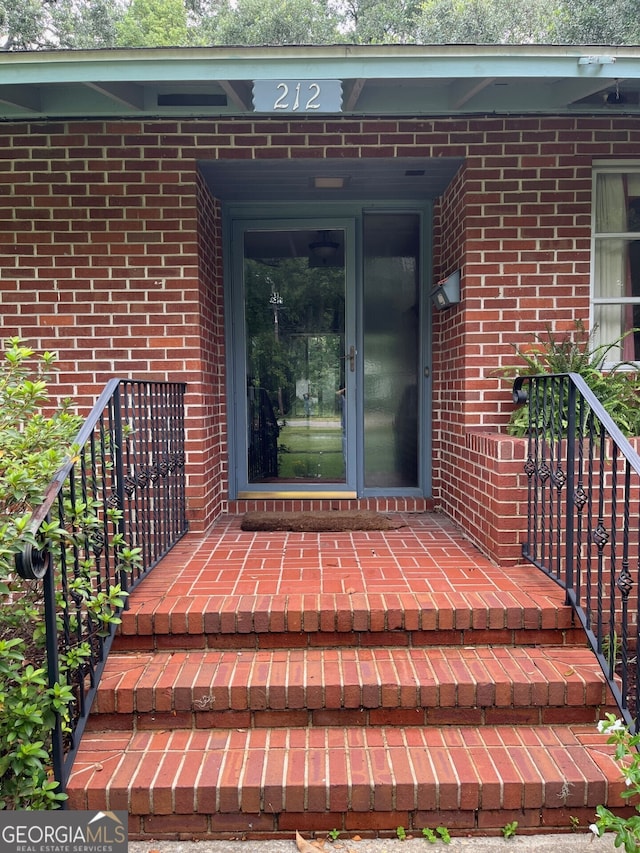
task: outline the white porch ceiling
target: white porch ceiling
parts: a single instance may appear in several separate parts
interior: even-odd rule
[[[342,158],[338,159],[227,160],[201,161],[198,165],[213,195],[220,200],[232,202],[257,201],[291,201],[310,200],[314,201],[389,200],[418,200],[435,199],[442,194],[464,160],[456,158]],[[345,186],[339,188],[319,189],[314,185],[317,177],[342,178]]]

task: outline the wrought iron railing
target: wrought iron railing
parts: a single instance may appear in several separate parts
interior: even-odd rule
[[[42,581],[46,630],[46,661],[49,684],[70,688],[73,698],[67,709],[58,714],[52,736],[51,751],[54,776],[64,790],[121,612],[126,606],[126,592],[131,591],[187,531],[185,488],[184,413],[184,384],[114,379],[109,382],[77,436],[73,458],[61,468],[47,490],[44,502],[31,516],[30,528],[38,547],[27,547],[17,560],[18,573],[29,580]]]
[[[572,606],[597,657],[625,721],[632,730],[637,730],[640,716],[638,587],[640,578],[640,457],[629,439],[625,437],[579,374],[518,377],[514,384],[514,401],[527,404],[529,417],[528,448],[525,469],[528,479],[528,526],[522,554],[566,590],[566,603]]]

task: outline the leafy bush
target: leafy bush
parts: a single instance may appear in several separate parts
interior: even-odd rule
[[[599,805],[596,810],[597,820],[589,826],[595,837],[601,837],[607,830],[616,832],[614,844],[616,848],[622,847],[629,853],[640,849],[640,754],[640,734],[632,734],[621,719],[616,719],[615,715],[609,713],[598,724],[598,730],[608,735],[607,743],[615,746],[615,757],[620,767],[627,788],[620,795],[625,800],[633,798],[636,814],[626,817],[616,815],[606,807]]]
[[[536,335],[532,343],[525,346],[513,346],[520,360],[519,364],[502,368],[494,374],[511,381],[517,376],[531,376],[576,373],[582,377],[624,434],[629,435],[640,435],[640,373],[635,363],[622,361],[605,370],[605,363],[610,352],[618,347],[622,339],[633,332],[628,332],[612,343],[594,346],[595,327],[590,334],[581,321],[575,321],[573,332],[557,335],[548,327],[544,338]],[[507,431],[513,435],[522,436],[527,434],[529,426],[529,408],[526,404],[513,411]],[[556,400],[556,412],[562,410]]]
[[[0,808],[23,808],[36,809],[56,807],[63,796],[56,791],[57,783],[50,778],[50,764],[47,743],[56,711],[63,712],[72,697],[66,684],[48,689],[43,648],[42,603],[40,584],[22,581],[15,573],[15,556],[29,543],[36,545],[27,529],[32,508],[41,502],[45,488],[68,455],[79,424],[79,418],[70,412],[68,403],[64,403],[49,414],[43,412],[49,405],[47,386],[54,370],[55,354],[45,353],[34,362],[34,352],[16,337],[6,342],[3,361],[0,365]]]
[[[89,658],[119,619],[127,594],[115,580],[141,563],[141,549],[128,547],[120,528],[122,510],[105,506],[99,498],[79,497],[73,489],[58,492],[56,519],[44,521],[36,531],[30,528],[31,511],[42,503],[45,491],[62,465],[69,460],[86,480],[84,456],[72,443],[82,421],[71,412],[68,401],[52,408],[46,388],[54,370],[55,356],[48,352],[34,360],[34,354],[19,338],[11,338],[5,345],[4,361],[0,363],[0,809],[56,809],[65,798],[51,772],[51,733],[59,718],[63,736],[71,732],[79,712],[79,698],[84,689]],[[22,580],[16,573],[16,557],[30,547],[42,549],[42,539],[55,567],[67,566],[64,582],[57,570],[53,579],[57,636],[58,681],[50,686],[46,662],[43,587],[40,582]],[[106,532],[112,561],[109,578],[98,571],[99,555],[104,549]],[[113,465],[106,456],[100,463],[107,470]]]

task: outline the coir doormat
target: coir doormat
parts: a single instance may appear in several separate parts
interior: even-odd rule
[[[242,531],[283,531],[306,532],[335,532],[365,530],[393,530],[405,526],[403,522],[373,511],[364,510],[318,512],[249,512],[244,515],[241,524]]]

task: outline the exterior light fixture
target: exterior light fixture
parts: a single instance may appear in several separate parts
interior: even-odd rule
[[[346,181],[345,177],[341,176],[317,176],[313,178],[313,184],[316,189],[340,189],[344,188]]]
[[[452,274],[438,282],[431,292],[431,299],[433,304],[437,310],[443,310],[452,306],[460,302],[460,283],[461,273],[459,269],[452,273]]]

